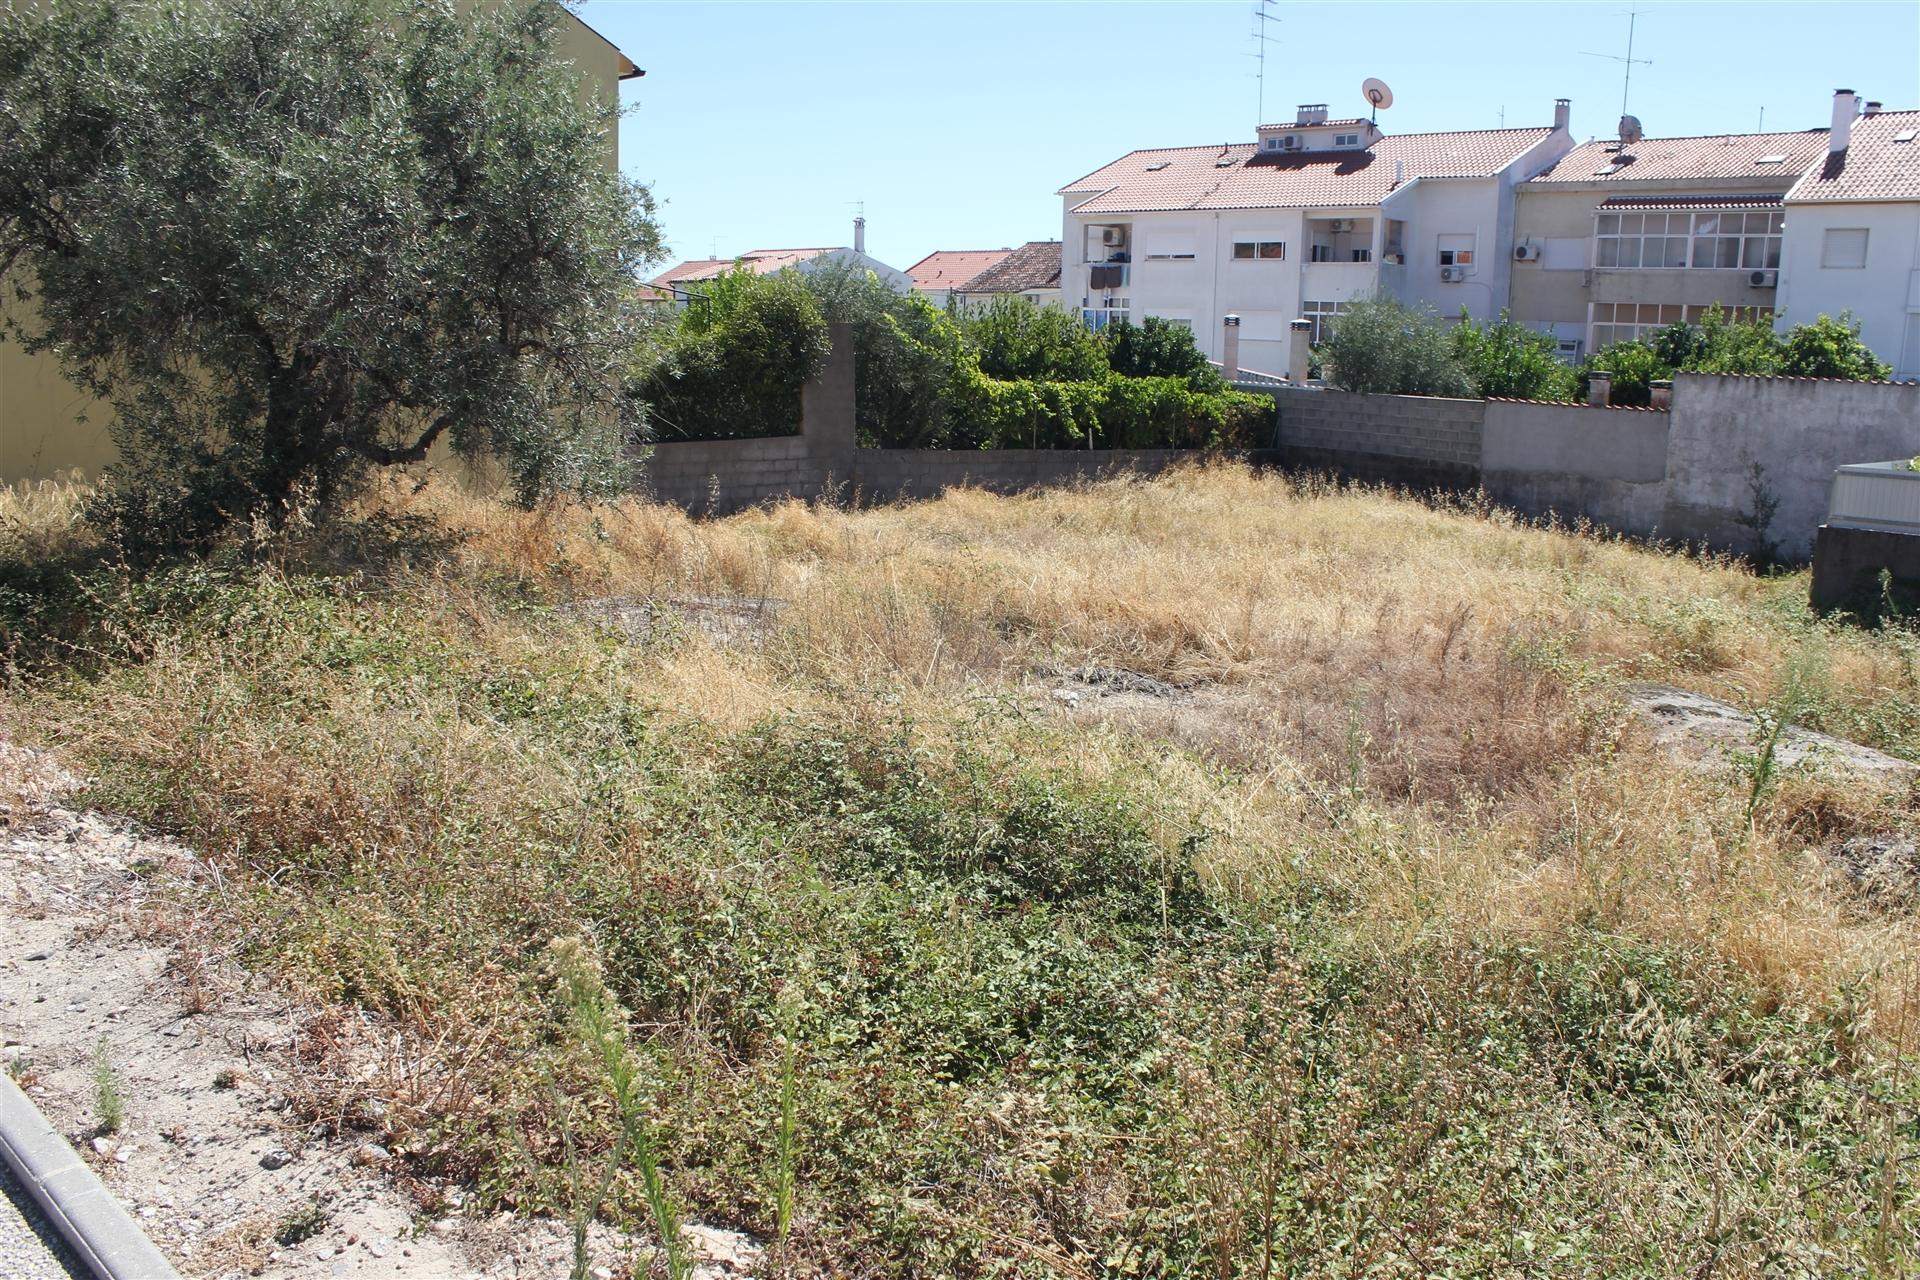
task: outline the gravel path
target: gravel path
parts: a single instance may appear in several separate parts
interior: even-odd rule
[[[0,1162],[0,1205],[0,1276],[15,1280],[84,1280],[89,1274],[47,1223],[34,1201],[17,1182],[4,1162]]]

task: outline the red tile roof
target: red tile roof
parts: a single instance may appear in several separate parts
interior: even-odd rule
[[[1135,151],[1062,188],[1059,192],[1097,191],[1074,210],[1083,213],[1143,212],[1168,210],[1375,205],[1394,190],[1396,161],[1400,162],[1403,182],[1421,178],[1470,178],[1491,176],[1552,133],[1546,127],[1387,136],[1366,149],[1280,154],[1259,151],[1253,143]],[[1149,172],[1148,166],[1164,163],[1165,167]]]
[[[1826,130],[1653,139],[1644,139],[1623,148],[1617,140],[1598,140],[1576,147],[1550,169],[1530,179],[1531,184],[1666,181],[1721,179],[1772,179],[1784,188],[1826,149]],[[1784,156],[1782,161],[1759,163],[1767,156]]]
[[[1608,197],[1597,206],[1602,209],[1627,210],[1753,210],[1777,208],[1783,199],[1783,193],[1761,193],[1757,194],[1648,196],[1642,197]]]
[[[999,261],[959,287],[957,291],[969,295],[1008,294],[1059,287],[1062,262],[1062,246],[1060,241],[1034,241],[1006,254]]]
[[[935,251],[906,270],[915,288],[925,290],[956,288],[999,262],[1011,253],[1010,248],[968,251]]]
[[[1884,111],[1854,120],[1846,151],[1826,157],[1809,169],[1787,195],[1789,202],[1920,200],[1920,111],[1894,111]],[[1895,141],[1900,133],[1914,134],[1906,141]]]
[[[652,283],[658,284],[710,280],[738,267],[763,275],[806,262],[834,250],[830,248],[815,247],[795,249],[753,250],[735,259],[710,259],[685,261],[654,277]]]

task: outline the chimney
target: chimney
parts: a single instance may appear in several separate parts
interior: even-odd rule
[[[1883,103],[1879,101],[1868,101],[1865,105],[1861,113],[1863,118],[1878,115],[1883,108]]]
[[[1829,137],[1829,154],[1844,153],[1849,147],[1851,126],[1855,117],[1858,99],[1851,89],[1839,89],[1834,93],[1831,125]]]
[[[857,216],[854,220],[854,236],[853,247],[855,252],[865,254],[865,231],[866,221],[864,216]]]
[[[1555,99],[1553,126],[1555,131],[1564,132],[1570,130],[1570,100],[1565,98]]]
[[[1310,372],[1312,322],[1305,318],[1298,318],[1290,322],[1288,370],[1288,378],[1295,384],[1305,386]]]
[[[1223,317],[1222,375],[1229,381],[1237,380],[1239,374],[1240,318],[1237,314],[1229,313]]]
[[[1610,407],[1612,372],[1604,370],[1595,370],[1589,373],[1589,405],[1593,407]]]
[[[1394,164],[1394,186],[1397,188],[1404,180],[1404,159],[1400,158],[1396,158]]]

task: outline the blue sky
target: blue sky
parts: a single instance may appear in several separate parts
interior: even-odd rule
[[[624,88],[623,167],[654,190],[673,260],[757,248],[849,244],[856,201],[865,200],[869,253],[902,268],[934,250],[1005,246],[1060,234],[1058,187],[1133,148],[1251,140],[1258,107],[1250,3],[658,3],[653,0],[587,0],[579,12],[648,72]],[[1651,137],[1754,130],[1762,115],[1768,130],[1825,126],[1833,89],[1849,87],[1894,109],[1920,107],[1920,0],[1855,3],[1368,3],[1284,0],[1271,6],[1265,97],[1267,119],[1291,119],[1294,103],[1327,101],[1336,115],[1366,113],[1359,86],[1368,75],[1388,81],[1397,101],[1379,120],[1388,133],[1499,126],[1549,124],[1554,97],[1572,98],[1575,137],[1612,136],[1622,97],[1622,64],[1590,53],[1625,54],[1629,7],[1638,11],[1632,84],[1630,106]]]

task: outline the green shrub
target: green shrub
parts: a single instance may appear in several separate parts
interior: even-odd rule
[[[806,282],[827,322],[849,324],[856,353],[856,431],[863,447],[952,447],[948,417],[948,389],[961,362],[964,344],[956,321],[917,294],[900,294],[869,271],[838,263],[807,275]]]
[[[1886,380],[1892,376],[1892,367],[1876,358],[1873,352],[1859,340],[1860,324],[1844,311],[1837,321],[1823,314],[1810,324],[1794,326],[1785,335],[1783,356],[1778,372],[1789,375],[1857,380]]]
[[[718,439],[789,435],[800,430],[800,389],[822,370],[829,348],[827,329],[816,299],[796,273],[784,271],[766,276],[739,268],[700,286],[662,345],[648,355],[638,394],[648,403],[655,434],[662,439]]]
[[[1602,370],[1612,373],[1611,404],[1643,407],[1651,402],[1651,381],[1670,378],[1673,371],[1646,342],[1630,341],[1612,344],[1592,354],[1578,374],[1580,394],[1586,395],[1590,372]]]
[[[1078,317],[1056,307],[1035,306],[1018,297],[997,297],[982,311],[963,314],[959,321],[963,337],[977,355],[981,370],[989,377],[1002,380],[1035,379],[1077,382],[1100,380],[1108,371],[1108,357],[1100,339]]]
[[[1199,349],[1190,330],[1161,317],[1150,316],[1137,325],[1121,319],[1102,330],[1108,363],[1114,373],[1136,378],[1173,377],[1184,379],[1194,391],[1217,392],[1226,390],[1225,380]]]

